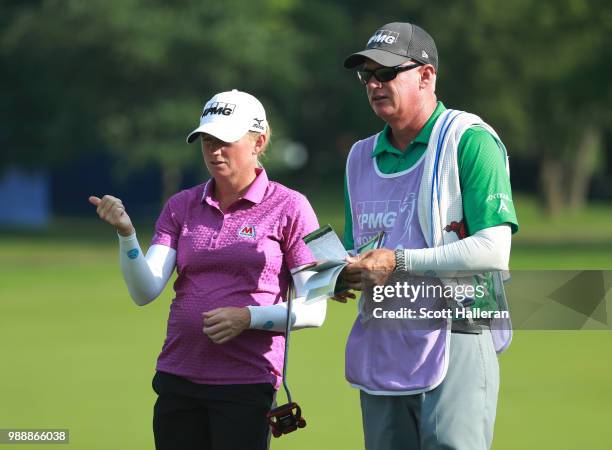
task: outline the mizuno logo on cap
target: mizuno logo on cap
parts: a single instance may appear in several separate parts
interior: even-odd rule
[[[396,42],[400,33],[387,30],[379,30],[368,40],[367,47],[376,45],[387,44],[392,44]]]
[[[250,127],[263,131],[265,131],[265,129],[262,124],[263,120],[264,119],[256,119],[255,117],[253,125]]]
[[[233,113],[236,106],[235,104],[224,103],[220,102],[216,102],[206,106],[201,116],[204,117],[210,114],[217,115],[221,114],[227,116],[231,115]]]

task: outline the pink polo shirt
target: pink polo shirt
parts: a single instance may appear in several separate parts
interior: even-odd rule
[[[166,245],[177,251],[176,265],[178,276],[174,285],[176,295],[171,304],[166,338],[157,362],[157,370],[183,377],[195,383],[208,384],[248,384],[269,382],[278,388],[281,379],[285,339],[282,333],[248,329],[226,344],[215,344],[203,332],[202,312],[225,306],[272,305],[283,301],[291,276],[289,270],[313,261],[312,255],[302,240],[303,236],[318,228],[316,216],[307,199],[301,194],[275,182],[269,182],[265,170],[258,168],[258,175],[244,196],[223,213],[213,195],[214,180],[180,192],[168,200],[157,222],[152,244]]]

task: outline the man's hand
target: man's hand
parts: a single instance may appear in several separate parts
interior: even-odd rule
[[[97,207],[96,212],[100,218],[116,228],[118,233],[123,236],[129,236],[135,232],[135,231],[130,218],[126,212],[121,200],[115,197],[108,195],[104,195],[101,199],[95,196],[90,196],[89,201],[91,204]]]
[[[394,250],[385,249],[376,249],[368,251],[361,255],[354,256],[347,259],[349,263],[340,275],[345,284],[350,288],[356,290],[363,290],[364,285],[383,285],[392,271],[393,272],[396,266]]]
[[[347,290],[342,292],[334,294],[335,295],[329,298],[333,300],[334,300],[340,303],[347,303],[347,299],[355,299],[356,295],[349,290]]]
[[[237,336],[245,330],[249,328],[251,319],[249,308],[243,307],[222,307],[203,313],[203,331],[215,344],[224,344]]]

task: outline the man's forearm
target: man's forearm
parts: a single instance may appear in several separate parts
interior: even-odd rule
[[[469,237],[452,243],[436,247],[424,249],[405,249],[406,270],[410,271],[443,270],[453,271],[462,270],[508,270],[511,242],[511,227],[505,224],[481,230]]]

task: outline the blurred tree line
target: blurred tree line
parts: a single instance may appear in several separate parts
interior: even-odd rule
[[[477,113],[498,130],[513,157],[531,161],[538,166],[538,192],[548,211],[554,214],[565,208],[580,208],[586,200],[591,178],[603,169],[612,128],[610,75],[612,71],[612,3],[604,0],[441,0],[432,4],[414,0],[389,0],[374,6],[371,1],[273,0],[250,1],[136,0],[4,0],[0,5],[0,73],[3,89],[0,104],[0,166],[14,165],[54,167],[85,153],[103,150],[113,155],[118,173],[129,173],[153,163],[161,168],[164,197],[177,190],[184,169],[201,163],[195,147],[184,144],[184,136],[195,127],[204,101],[216,92],[237,88],[255,94],[265,105],[279,144],[287,139],[305,144],[311,154],[304,172],[310,177],[340,175],[351,143],[381,129],[382,123],[374,116],[354,75],[341,67],[345,56],[363,48],[372,31],[390,21],[409,21],[422,25],[436,40],[440,57],[437,96],[449,107]]]

